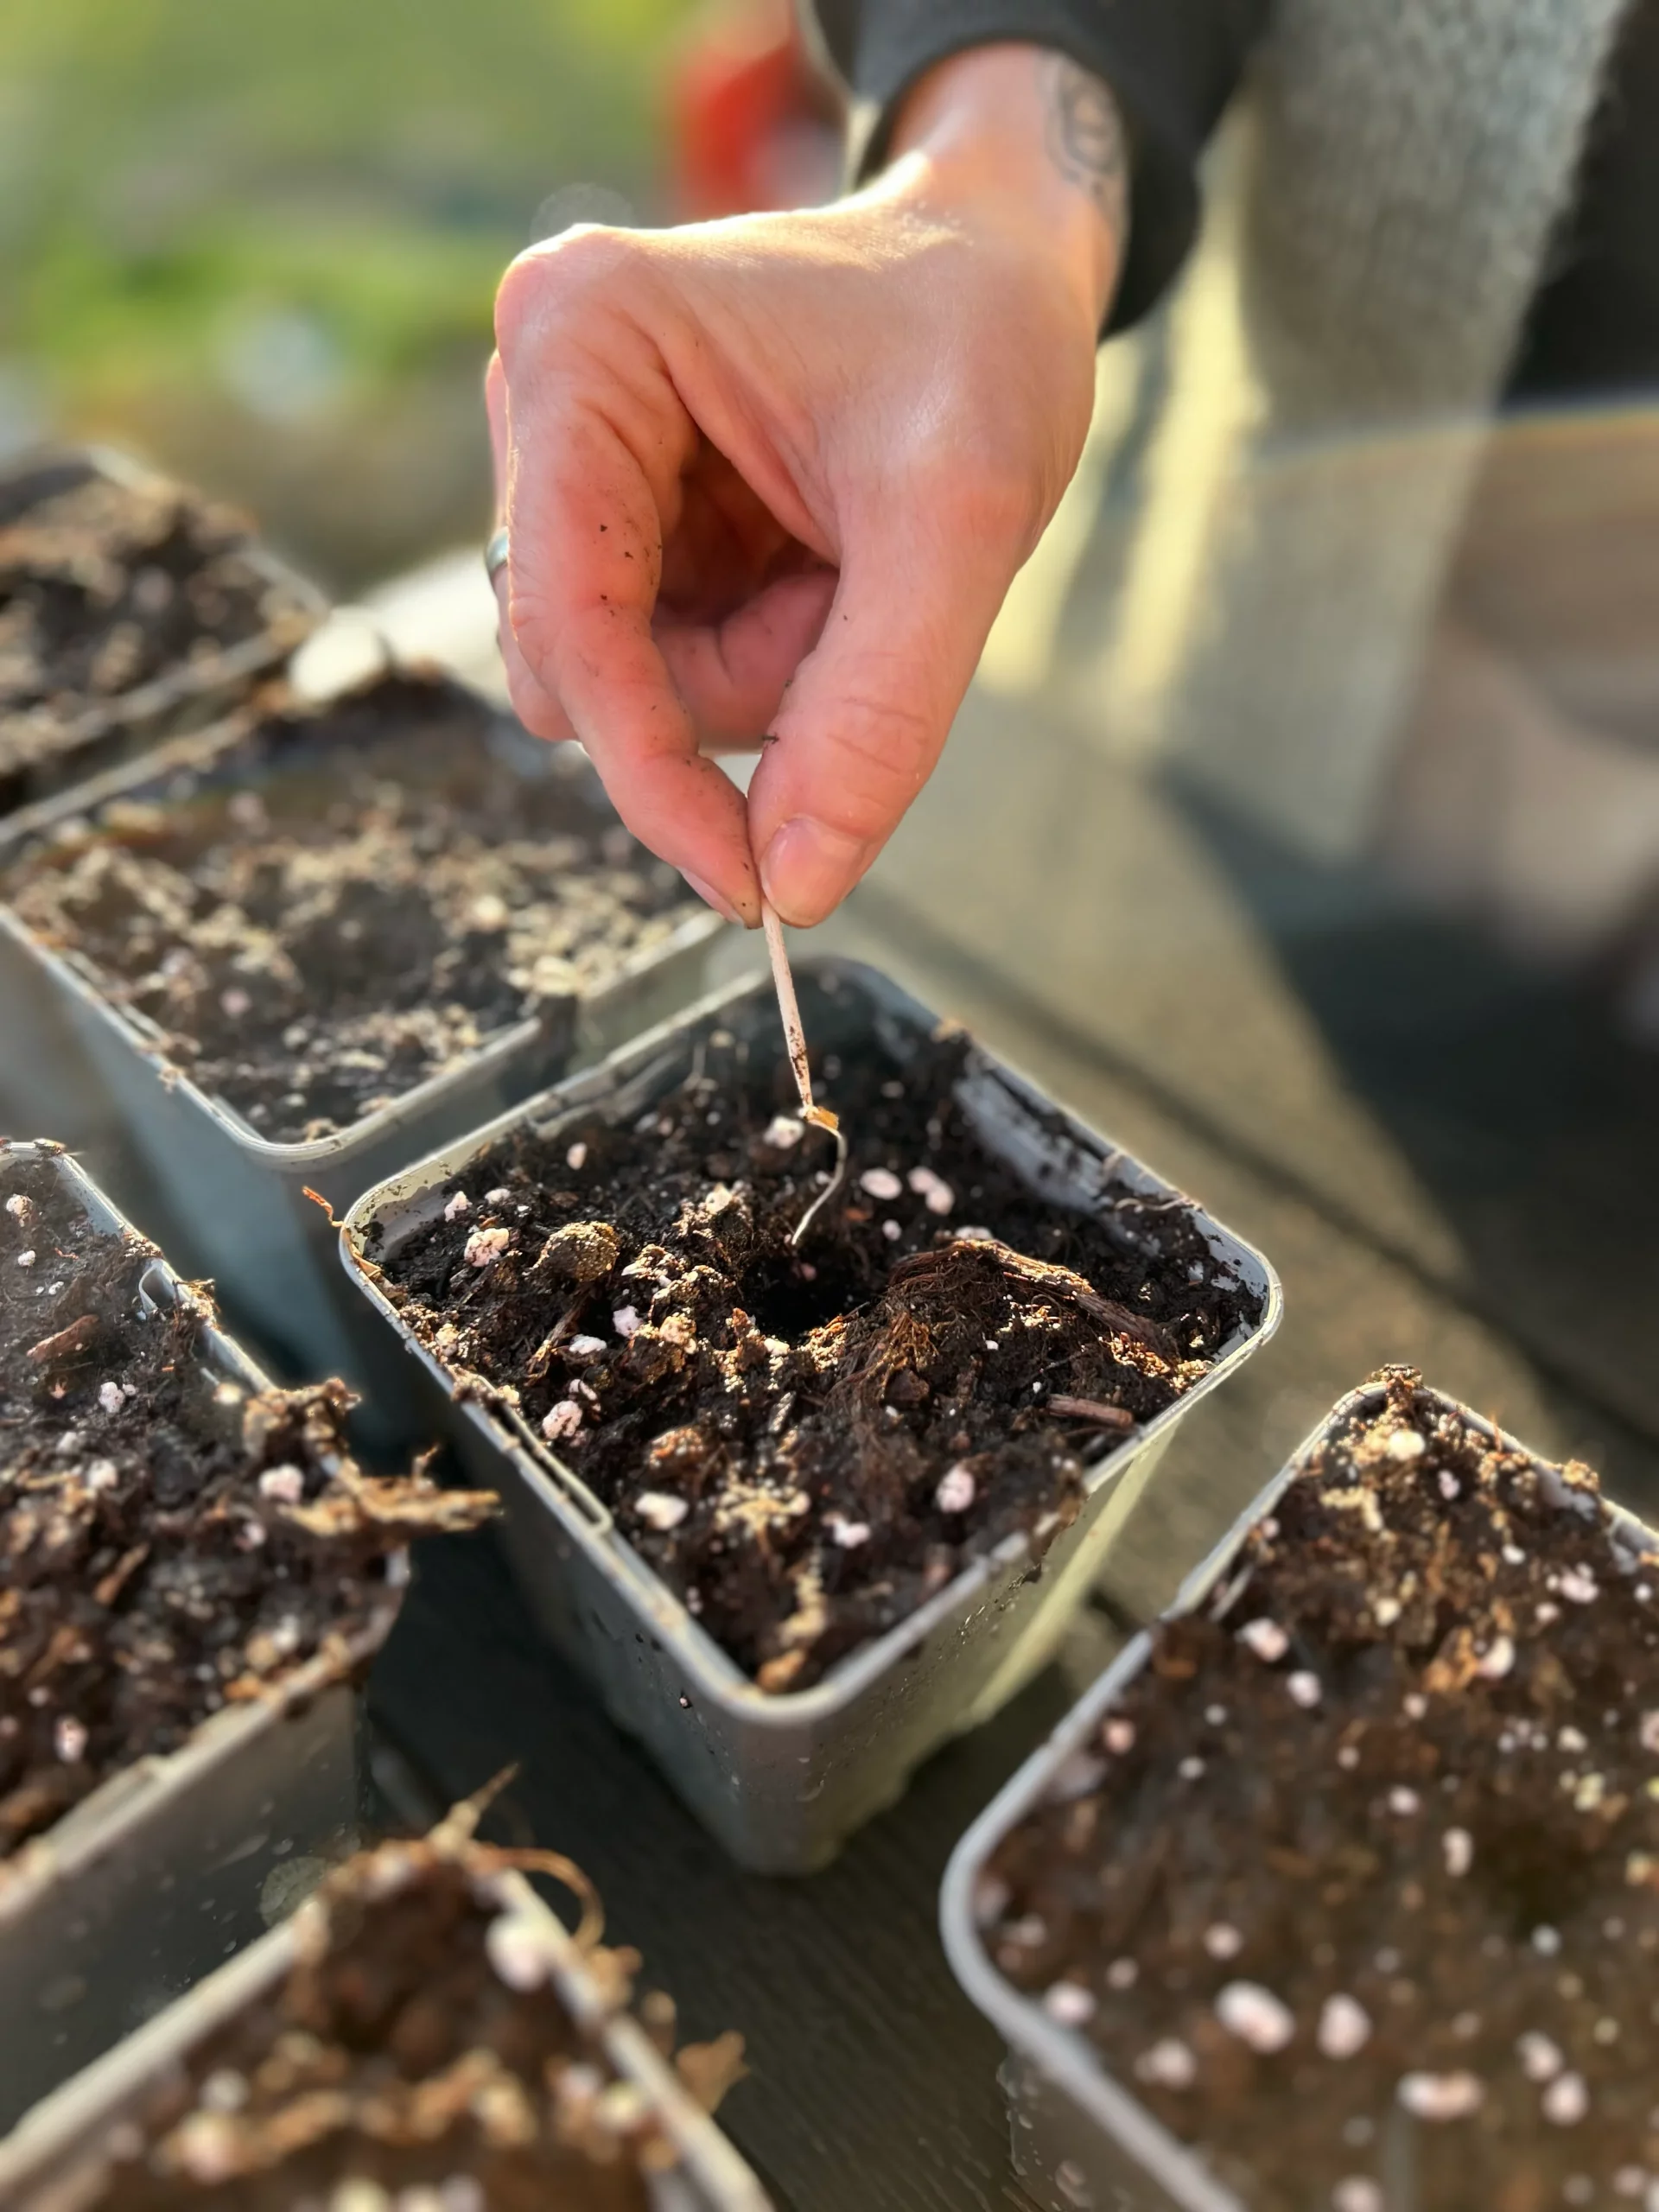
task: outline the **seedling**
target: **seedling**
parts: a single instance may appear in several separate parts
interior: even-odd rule
[[[789,1241],[798,1249],[812,1224],[840,1189],[846,1177],[849,1158],[849,1144],[835,1113],[814,1102],[808,1051],[780,919],[770,902],[762,900],[763,924],[791,1066],[800,1099],[800,1117],[804,1123],[823,1129],[833,1137],[836,1148],[836,1166],[827,1185],[802,1216]]]

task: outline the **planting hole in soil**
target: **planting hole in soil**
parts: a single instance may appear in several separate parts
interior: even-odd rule
[[[986,1864],[976,1903],[983,1943],[1000,1973],[1078,2037],[1241,2202],[1267,2212],[1542,2212],[1561,2206],[1659,2205],[1659,1551],[1611,1518],[1586,1469],[1551,1469],[1497,1442],[1397,1369],[1376,1401],[1324,1440],[1245,1543],[1209,1602],[1154,1629],[1149,1657]]]
[[[227,1101],[261,1137],[284,1143],[327,1137],[411,1091],[517,1025],[570,1007],[667,943],[697,907],[676,872],[656,861],[620,826],[576,749],[540,746],[460,687],[416,677],[387,677],[326,707],[261,720],[200,773],[104,808],[29,849],[0,880],[0,888],[41,942],[90,963],[109,997],[156,1026],[171,1058],[205,1090]]]
[[[697,1033],[691,1072],[645,1112],[589,1113],[502,1140],[447,1185],[442,1214],[385,1254],[379,1280],[405,1322],[444,1365],[508,1394],[526,1422],[613,1513],[618,1524],[714,1639],[769,1693],[805,1689],[843,1655],[904,1620],[976,1557],[1021,1531],[1039,1552],[1079,1511],[1088,1469],[1191,1388],[1262,1312],[1261,1300],[1219,1264],[1186,1206],[1114,1185],[1090,1207],[1058,1203],[979,1135],[966,1074],[975,1056],[961,1033],[882,1041],[859,999],[832,974],[804,980],[801,998],[817,1096],[832,1101],[851,1141],[847,1179],[797,1249],[792,1234],[830,1178],[827,1147],[802,1124],[790,1062],[773,1026],[738,1036],[715,1020]]]
[[[118,480],[71,461],[25,473],[0,489],[0,809],[19,803],[35,775],[83,741],[89,709],[114,708],[163,675],[210,667],[227,650],[268,633],[275,645],[296,643],[311,624],[288,586],[263,573],[249,556],[251,528],[244,518],[164,482]]]
[[[475,1494],[441,1492],[423,1478],[367,1479],[346,1455],[341,1435],[347,1396],[338,1383],[290,1392],[250,1389],[229,1378],[210,1344],[211,1309],[194,1294],[152,1303],[156,1251],[136,1236],[96,1229],[50,1159],[0,1154],[0,1887],[7,1859],[118,1771],[147,1755],[172,1753],[213,1712],[267,1694],[308,1662],[337,1654],[341,1676],[350,1671],[346,1643],[386,1601],[388,1564],[416,1534],[478,1525],[492,1502]]]
[[[104,2173],[83,2183],[73,2201],[85,2212],[669,2212],[652,2180],[680,2164],[662,2112],[640,2084],[619,2074],[603,2034],[574,2018],[559,1990],[547,1924],[502,1879],[515,1855],[466,1845],[442,1832],[423,1842],[388,1844],[337,1869],[296,1916],[296,1963],[264,1995],[200,2044],[96,2149]],[[680,2052],[680,2079],[710,2109],[742,2069],[737,2037]],[[583,1967],[610,2009],[626,2004],[633,1956],[588,1947]],[[641,2006],[659,2051],[672,2050],[675,2008],[659,1993]],[[674,2194],[672,2204],[704,2207],[709,2198]]]

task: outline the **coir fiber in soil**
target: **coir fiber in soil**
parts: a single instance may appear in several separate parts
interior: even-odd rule
[[[343,1387],[250,1393],[202,1365],[211,1309],[193,1293],[171,1309],[148,1310],[139,1287],[156,1255],[137,1237],[95,1230],[47,1163],[0,1158],[0,1863],[132,1760],[178,1749],[198,1724],[226,1704],[260,1697],[320,1652],[349,1670],[345,1643],[385,1599],[386,1557],[425,1530],[475,1526],[491,1503],[472,1494],[440,1492],[423,1479],[369,1480],[359,1472],[342,1445]]]
[[[789,1238],[825,1179],[830,1140],[802,1126],[781,1042],[760,1050],[715,1029],[693,1076],[632,1127],[592,1116],[551,1141],[528,1136],[501,1146],[453,1185],[444,1217],[398,1247],[385,1286],[416,1334],[449,1366],[508,1392],[716,1641],[771,1692],[805,1688],[842,1654],[902,1620],[976,1556],[1023,1529],[1040,1550],[1079,1510],[1087,1465],[1192,1386],[1236,1330],[1258,1317],[1255,1296],[1217,1267],[1189,1211],[1118,1194],[1088,1215],[1045,1198],[976,1137],[955,1090],[969,1052],[963,1037],[934,1041],[902,1065],[871,1039],[819,1064],[818,1080],[852,1142],[850,1179],[795,1252]],[[826,989],[809,982],[801,996],[809,1037],[842,1021]]]
[[[249,559],[250,527],[245,518],[163,483],[134,486],[79,474],[71,464],[57,474],[69,480],[16,512],[0,488],[0,804],[15,804],[28,794],[32,772],[47,770],[83,739],[89,710],[112,708],[162,675],[212,663],[228,649],[270,631],[276,642],[296,642],[306,626],[287,589],[262,575]]]
[[[653,860],[617,823],[575,748],[540,747],[459,686],[394,677],[321,709],[267,716],[178,796],[108,804],[93,822],[26,853],[5,874],[0,887],[41,941],[90,960],[111,996],[156,1022],[179,1065],[273,1141],[314,1140],[343,1128],[442,1072],[519,1020],[613,982],[629,963],[663,944],[696,909],[678,874]]]
[[[649,2173],[674,2163],[674,2151],[639,2088],[616,2077],[601,2045],[572,2020],[551,1986],[537,1924],[499,1896],[492,1853],[440,1854],[429,1845],[391,1845],[349,1863],[329,1878],[295,1920],[301,1960],[275,1992],[200,2047],[119,2145],[101,2189],[76,2202],[92,2212],[647,2212]],[[713,2099],[740,2068],[730,2039],[681,2054],[682,2073]],[[630,1955],[600,1952],[591,1961],[625,1999]],[[673,2007],[659,1996],[645,2006],[662,2046],[672,2042]]]
[[[986,1942],[1001,1972],[1096,2045],[1107,2067],[1249,2206],[1268,2212],[1534,2212],[1560,2206],[1659,2206],[1659,1556],[1617,1541],[1588,1470],[1539,1471],[1418,1395],[1414,1375],[1390,1370],[1386,1411],[1327,1442],[1243,1548],[1236,1573],[1206,1611],[1156,1629],[1152,1657],[1052,1796],[996,1853],[979,1901]]]

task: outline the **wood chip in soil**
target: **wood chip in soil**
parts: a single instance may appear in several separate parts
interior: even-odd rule
[[[1442,1410],[1408,1370],[1387,1370],[1387,1408],[1328,1440],[1253,1536],[1209,1607],[1154,1630],[1152,1661],[1059,1776],[1050,1802],[1014,1830],[991,1859],[978,1902],[985,1942],[1001,1972],[1098,2051],[1104,2066],[1249,2206],[1272,2212],[1553,2212],[1557,2206],[1659,2206],[1659,1550],[1622,1539],[1586,1468],[1544,1469]]]
[[[208,1364],[204,1340],[214,1317],[207,1301],[189,1292],[171,1309],[148,1308],[140,1287],[156,1254],[138,1237],[96,1230],[49,1162],[0,1154],[0,1890],[8,1858],[132,1760],[178,1750],[199,1724],[227,1704],[263,1697],[319,1656],[338,1676],[351,1672],[348,1643],[387,1602],[386,1560],[419,1534],[478,1526],[494,1504],[480,1494],[441,1491],[423,1478],[371,1478],[358,1470],[343,1441],[348,1395],[337,1382],[296,1391],[248,1391]]]
[[[398,1248],[385,1281],[410,1327],[453,1370],[499,1389],[615,1514],[621,1529],[718,1643],[769,1692],[804,1689],[843,1655],[900,1622],[978,1556],[1020,1532],[1041,1553],[1081,1508],[1089,1465],[1192,1387],[1230,1338],[1261,1319],[1255,1295],[1217,1265],[1190,1209],[1115,1191],[1091,1213],[1049,1200],[978,1140],[957,1092],[970,1053],[961,1035],[929,1044],[905,1065],[872,1040],[814,1067],[853,1147],[849,1182],[796,1251],[790,1235],[822,1185],[830,1143],[791,1114],[794,1084],[779,1043],[755,1049],[715,1028],[692,1077],[629,1127],[591,1115],[552,1139],[515,1138],[451,1185],[443,1217]],[[801,993],[809,1037],[834,1018],[826,993],[809,980]]]
[[[31,847],[0,878],[0,891],[42,942],[92,963],[111,998],[154,1022],[177,1065],[273,1141],[311,1141],[336,1133],[456,1065],[518,1023],[541,1016],[550,1051],[568,1043],[575,1000],[615,982],[629,964],[660,950],[699,908],[677,872],[653,859],[619,823],[576,748],[542,747],[459,685],[393,676],[322,709],[266,715],[189,784],[105,805],[91,826]]]

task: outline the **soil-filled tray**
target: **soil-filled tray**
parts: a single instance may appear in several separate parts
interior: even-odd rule
[[[349,1840],[359,1797],[354,1683],[396,1618],[412,1535],[477,1525],[491,1510],[482,1497],[439,1491],[421,1477],[376,1480],[361,1475],[341,1443],[345,1395],[338,1383],[280,1392],[217,1330],[209,1302],[176,1278],[55,1147],[0,1144],[0,2124],[260,1929],[295,1868]]]
[[[0,2199],[18,2212],[294,2212],[313,2207],[349,2212],[767,2212],[763,2191],[707,2115],[741,2064],[737,2037],[674,2053],[674,2005],[659,1993],[628,2012],[634,1955],[601,1948],[587,1926],[573,1939],[502,1853],[468,1843],[453,1819],[429,1840],[387,1844],[338,1868],[290,1921],[41,2106],[0,2152]]]
[[[140,740],[202,713],[282,662],[322,617],[321,597],[260,546],[244,517],[110,455],[71,454],[31,460],[0,478],[0,814],[46,797],[122,757]]]
[[[561,1072],[575,1049],[600,1050],[683,996],[719,921],[623,830],[582,754],[539,743],[459,684],[392,674],[316,708],[247,715],[191,744],[195,757],[69,795],[52,818],[0,854],[0,925],[15,959],[48,970],[146,1155],[178,1223],[181,1257],[214,1274],[225,1296],[313,1372],[342,1355],[326,1219],[302,1195],[307,1185],[343,1206],[372,1180]]]
[[[791,1236],[830,1178],[831,1141],[789,1111],[795,1094],[770,993],[748,985],[359,1201],[342,1240],[348,1263],[445,1387],[447,1415],[478,1472],[501,1483],[516,1513],[513,1554],[542,1611],[738,1856],[779,1869],[812,1863],[898,1789],[926,1750],[1003,1699],[1047,1654],[1173,1419],[1273,1327],[1278,1294],[1266,1265],[1192,1207],[869,970],[818,962],[803,970],[803,1008],[823,1087],[851,1142],[849,1177],[797,1249]]]
[[[1152,1633],[1135,1641],[963,1842],[945,1881],[944,1932],[958,1974],[1009,2041],[1016,2156],[1044,2203],[1076,2211],[1127,2203],[1230,2212],[1516,2212],[1659,2202],[1659,1539],[1604,1501],[1586,1468],[1552,1466],[1401,1369],[1344,1402]]]

